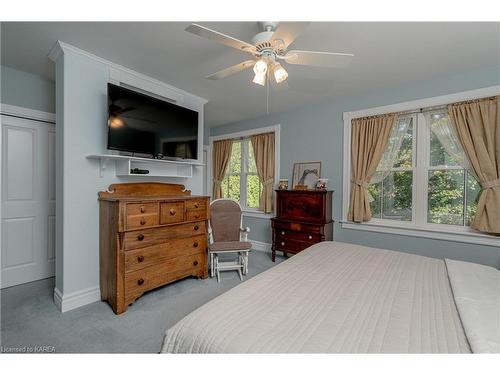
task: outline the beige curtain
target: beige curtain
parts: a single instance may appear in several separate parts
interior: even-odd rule
[[[396,120],[396,114],[389,114],[387,115],[356,119],[352,120],[351,157],[351,185],[350,206],[348,214],[348,221],[363,222],[370,220],[372,216],[369,201],[368,188],[370,181],[375,173],[385,151]]]
[[[472,228],[484,232],[494,234],[500,234],[500,107],[500,96],[489,98],[473,101],[453,104],[448,107],[450,117],[461,144],[469,161],[471,169],[478,179],[483,189],[480,195],[475,216],[471,224]]]
[[[251,141],[253,149],[257,172],[259,179],[263,186],[263,187],[259,201],[259,209],[266,213],[272,212],[273,198],[273,191],[275,171],[275,133],[265,133],[251,136]]]
[[[218,199],[223,197],[222,182],[225,176],[227,168],[229,165],[231,155],[233,139],[217,141],[213,142],[213,151],[212,149],[213,157],[213,187],[212,194],[214,199]]]

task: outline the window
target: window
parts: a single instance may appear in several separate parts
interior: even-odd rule
[[[231,155],[224,180],[222,182],[222,188],[224,197],[234,199],[240,203],[245,215],[250,216],[265,217],[271,216],[259,210],[259,202],[263,187],[258,177],[253,148],[250,138],[253,135],[269,133],[274,132],[275,148],[275,157],[274,180],[276,184],[279,179],[280,129],[280,125],[274,125],[240,132],[210,137],[210,143],[224,139],[233,139]],[[211,166],[207,170],[212,171]]]
[[[249,138],[234,140],[232,148],[232,152],[226,176],[222,184],[225,197],[237,200],[243,208],[250,209],[258,209],[259,205],[259,199],[262,189],[262,185],[259,180],[257,173],[252,145]]]
[[[369,185],[370,202],[373,218],[384,220],[394,220],[419,224],[436,224],[460,226],[468,226],[474,214],[481,187],[476,180],[461,164],[465,157],[458,141],[452,138],[450,120],[447,111],[443,110],[398,117],[395,127],[406,127],[406,131],[401,140],[401,146],[392,166],[383,180]],[[390,150],[393,143],[399,139],[391,135],[386,153]],[[418,191],[421,186],[426,187],[420,192]]]
[[[498,238],[474,231],[469,228],[476,211],[481,188],[474,176],[469,172],[468,161],[454,132],[450,132],[450,120],[446,107],[450,103],[478,99],[498,95],[498,86],[485,88],[374,108],[344,113],[343,184],[343,203],[341,227],[347,229],[437,239],[493,246],[498,246]],[[382,158],[382,168],[376,172],[368,189],[370,205],[373,219],[365,223],[352,223],[347,220],[351,188],[351,119],[399,112],[398,120],[391,136],[387,150]],[[390,152],[394,145],[399,152]],[[395,136],[399,128],[401,136]]]

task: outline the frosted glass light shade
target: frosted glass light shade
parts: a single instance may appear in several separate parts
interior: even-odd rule
[[[265,75],[267,71],[267,63],[263,60],[258,60],[255,64],[253,68],[254,73],[257,75]]]
[[[286,70],[280,65],[282,64],[277,63],[274,67],[274,76],[277,83],[280,83],[286,80],[288,76],[288,74]]]
[[[266,75],[265,73],[263,74],[256,74],[254,77],[253,82],[262,86],[265,86],[266,80]]]

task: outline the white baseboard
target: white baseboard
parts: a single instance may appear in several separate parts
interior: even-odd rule
[[[63,312],[69,311],[77,308],[100,300],[100,291],[99,287],[94,287],[92,288],[88,288],[77,292],[65,294],[61,293],[57,288],[54,288],[54,302],[60,311]]]
[[[251,242],[253,246],[252,247],[253,250],[264,252],[271,252],[272,245],[269,243],[267,243],[250,239],[249,238],[249,242]]]

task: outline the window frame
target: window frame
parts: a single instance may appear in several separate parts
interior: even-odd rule
[[[212,136],[209,137],[209,153],[206,165],[209,184],[207,194],[212,197],[212,188],[213,184],[212,171],[212,158],[213,142],[218,140],[235,139],[242,140],[249,138],[253,135],[274,132],[275,136],[275,182],[274,187],[277,187],[280,176],[280,124],[243,131]],[[250,208],[246,206],[246,176],[244,185],[243,178],[240,177],[240,203],[244,216],[264,218],[270,218],[274,216],[274,212],[270,213],[265,213],[256,208]],[[242,148],[242,154],[245,156],[241,166],[241,176],[248,174],[248,161],[246,155],[248,155],[248,150],[243,151],[243,147]],[[248,147],[243,142],[242,146],[248,149]],[[245,201],[243,203],[243,196]]]
[[[351,163],[351,121],[356,118],[396,112],[417,111],[422,108],[437,107],[460,101],[477,99],[483,97],[498,95],[500,91],[500,85],[485,88],[406,102],[385,106],[343,113],[344,127],[343,162],[343,193],[342,218],[341,222],[342,228],[428,238],[493,246],[498,246],[498,238],[493,237],[476,231],[467,226],[463,226],[444,224],[427,223],[428,198],[427,194],[428,178],[428,170],[435,168],[430,166],[430,129],[424,124],[426,131],[422,132],[423,126],[419,126],[425,119],[423,113],[416,113],[417,122],[414,126],[414,158],[414,168],[412,196],[412,221],[399,221],[387,219],[374,218],[370,221],[365,223],[354,223],[347,220],[350,199]],[[439,166],[438,170],[451,169],[463,169],[462,167],[450,166]]]

